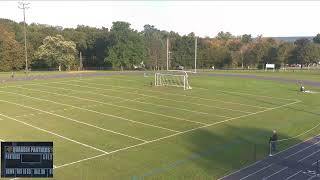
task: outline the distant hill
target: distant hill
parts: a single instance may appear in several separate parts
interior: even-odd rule
[[[288,42],[295,42],[297,39],[306,38],[312,41],[313,37],[309,36],[305,37],[301,36],[302,37],[270,37],[276,39],[276,40],[280,40]]]

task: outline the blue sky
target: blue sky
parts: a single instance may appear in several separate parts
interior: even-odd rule
[[[162,30],[172,30],[181,34],[187,34],[194,31],[197,36],[214,36],[220,31],[228,31],[236,35],[240,35],[246,33],[256,36],[262,34],[265,36],[312,36],[320,32],[320,25],[319,21],[320,13],[320,1],[213,1],[28,1],[30,8],[27,12],[27,23],[32,22],[53,25],[59,25],[65,27],[75,27],[80,24],[98,27],[111,27],[113,21],[126,21],[132,24],[132,28],[139,30],[143,30],[143,25],[150,24]],[[22,12],[18,7],[18,1],[0,1],[0,18],[6,18],[18,21],[22,21]]]

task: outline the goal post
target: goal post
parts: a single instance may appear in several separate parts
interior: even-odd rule
[[[188,73],[185,71],[170,71],[170,73],[166,72],[164,73],[158,72],[160,73],[155,73],[155,86],[168,86],[177,87],[181,87],[185,90],[192,89],[190,85],[189,84]]]

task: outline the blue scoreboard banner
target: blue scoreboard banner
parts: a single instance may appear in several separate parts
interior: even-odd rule
[[[41,178],[46,177],[53,177],[53,142],[1,142],[1,177],[5,178],[22,177],[28,177],[32,178],[37,177]]]

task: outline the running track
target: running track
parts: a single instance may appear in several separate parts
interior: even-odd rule
[[[220,179],[221,180],[312,180],[320,180],[319,169],[317,165],[317,160],[320,160],[320,134],[318,136],[296,145],[286,150],[257,162],[249,166],[239,170],[235,172]]]

